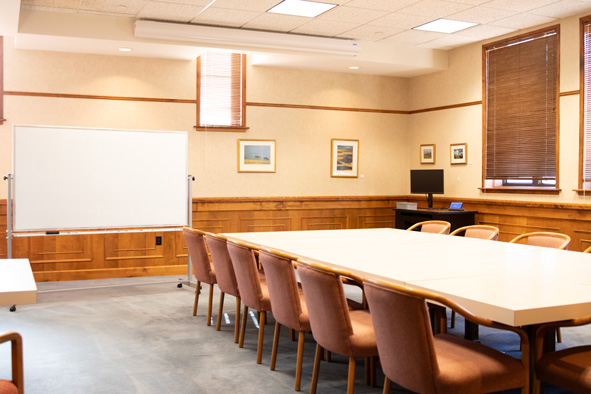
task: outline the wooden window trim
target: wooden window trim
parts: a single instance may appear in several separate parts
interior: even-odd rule
[[[200,125],[200,108],[201,86],[201,57],[197,57],[197,79],[196,98],[197,106],[196,108],[197,118],[196,126],[193,127],[198,131],[225,132],[244,132],[249,129],[246,125],[246,64],[247,60],[245,54],[241,54],[241,71],[242,75],[241,86],[242,92],[241,105],[242,119],[241,126],[210,126],[204,127]]]
[[[584,49],[585,25],[591,24],[591,15],[580,18],[579,29],[579,62],[580,66],[579,75],[580,82],[579,89],[580,92],[579,97],[579,167],[578,188],[574,190],[579,194],[591,193],[591,189],[585,189],[584,171],[585,153],[585,73],[585,53]],[[591,64],[589,67],[591,73]]]
[[[3,40],[3,36],[0,36],[0,126],[3,125],[6,120],[5,118],[4,120],[4,82],[3,84],[4,78],[3,69],[4,61]]]
[[[535,194],[558,194],[562,191],[559,186],[559,181],[560,167],[559,168],[560,115],[560,25],[554,25],[505,39],[493,42],[483,45],[482,54],[482,109],[483,113],[482,120],[482,145],[483,149],[482,172],[482,187],[479,188],[482,193],[512,193]],[[555,29],[557,36],[556,63],[556,159],[556,187],[530,187],[526,186],[520,187],[500,187],[496,186],[492,187],[486,187],[486,160],[487,136],[487,50],[494,47],[502,44],[506,45],[518,42],[525,38],[538,35]]]

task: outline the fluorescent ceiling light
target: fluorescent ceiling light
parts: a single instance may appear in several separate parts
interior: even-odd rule
[[[119,51],[124,52],[130,52],[134,49],[126,47],[122,47],[118,49]]]
[[[444,19],[440,19],[415,27],[412,29],[419,30],[446,33],[452,33],[474,26],[478,24],[476,23],[459,21]]]
[[[334,4],[324,3],[302,0],[285,0],[280,3],[266,12],[298,16],[311,17],[315,17],[337,6]]]

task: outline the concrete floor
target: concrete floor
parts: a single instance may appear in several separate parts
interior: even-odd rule
[[[266,328],[262,365],[256,365],[257,330],[254,315],[249,320],[244,349],[233,343],[235,299],[228,295],[225,301],[225,318],[220,333],[215,330],[219,294],[216,286],[214,308],[214,326],[206,327],[208,285],[204,285],[197,317],[192,316],[194,288],[187,286],[185,277],[151,277],[103,280],[39,283],[38,304],[17,306],[17,312],[9,312],[8,307],[0,307],[0,332],[17,331],[23,336],[24,348],[25,392],[29,394],[78,393],[139,393],[143,394],[188,393],[220,394],[225,393],[293,393],[297,342],[290,342],[287,329],[282,329],[276,371],[269,371],[274,322],[271,313]],[[345,393],[347,384],[347,358],[333,354],[332,362],[321,364],[318,393]],[[518,337],[514,334],[481,329],[481,342],[518,356]],[[302,392],[309,392],[315,346],[312,336],[307,334],[303,367]],[[590,342],[591,329],[585,327],[563,329],[563,342],[558,348]],[[378,388],[364,385],[363,361],[359,359],[355,390],[357,394],[382,392],[383,374],[378,370]],[[10,377],[10,349],[0,345],[0,377]],[[460,335],[464,323],[460,317],[454,332]],[[546,393],[565,393],[561,389],[547,388]],[[393,388],[392,393],[409,393],[401,388]],[[179,278],[186,282],[182,288],[178,288]]]

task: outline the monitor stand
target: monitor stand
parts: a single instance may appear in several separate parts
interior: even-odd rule
[[[428,209],[433,209],[433,195],[432,193],[428,193],[427,198],[428,205]]]

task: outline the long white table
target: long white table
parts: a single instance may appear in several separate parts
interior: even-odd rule
[[[33,304],[37,303],[37,288],[32,271],[30,263],[28,259],[0,259],[0,306],[4,306],[8,305],[12,306],[26,304]]]
[[[514,326],[525,326],[580,317],[591,314],[591,254],[468,238],[423,233],[392,229],[362,229],[355,230],[300,231],[288,232],[230,233],[225,235],[232,238],[294,254],[302,258],[346,269],[363,277],[370,277],[400,283],[415,288],[432,291],[450,298],[477,315],[499,322]]]

